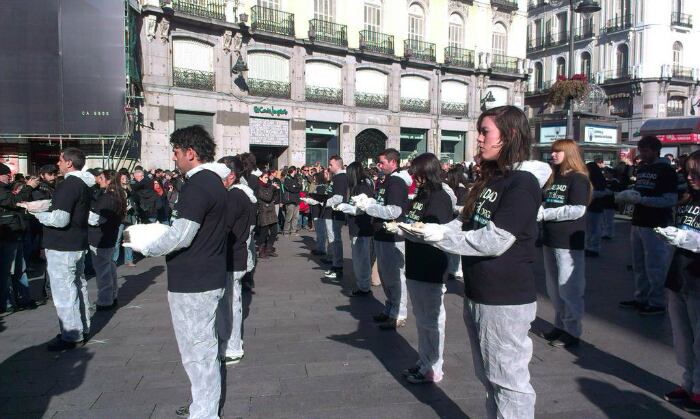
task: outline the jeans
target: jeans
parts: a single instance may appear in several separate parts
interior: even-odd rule
[[[488,418],[521,419],[534,418],[536,395],[530,381],[528,366],[531,359],[533,346],[528,334],[531,322],[536,318],[536,303],[504,306],[479,304],[465,297],[464,304],[464,319],[467,329],[476,376],[487,390],[486,409]]]
[[[122,239],[124,230],[127,226],[124,224],[120,224],[117,240],[115,245],[114,252],[113,261],[117,264],[121,247],[124,251],[124,263],[129,264],[133,263],[133,250],[129,247],[122,247],[121,244]]]
[[[287,234],[296,233],[298,229],[299,205],[297,204],[292,203],[288,204],[285,204],[285,221],[283,233]]]
[[[314,222],[316,233],[316,250],[319,252],[326,253],[327,249],[327,245],[326,226],[325,220],[320,218],[315,218]]]
[[[435,382],[440,381],[443,377],[443,360],[446,314],[443,301],[446,287],[443,283],[435,283],[412,280],[410,278],[405,281],[411,299],[418,335],[418,350],[419,360],[417,364],[420,368],[420,373]]]
[[[236,272],[227,272],[227,281],[224,296],[219,301],[216,316],[216,326],[219,343],[219,355],[221,358],[226,357],[242,357],[244,353],[242,335],[242,322],[243,318],[242,301],[242,290],[241,281],[246,272],[244,271],[238,271]]]
[[[61,251],[46,249],[47,269],[49,276],[53,302],[57,312],[62,340],[70,342],[78,342],[88,337],[90,328],[89,305],[90,307],[87,290],[87,284],[84,272],[84,262],[87,251]]]
[[[375,240],[374,242],[379,274],[382,286],[386,296],[384,311],[385,314],[394,319],[402,320],[407,318],[407,296],[405,272],[405,242],[393,242],[379,241]]]
[[[351,237],[352,260],[357,289],[364,291],[369,291],[371,288],[371,251],[370,247],[372,238],[367,236],[358,236],[356,237]]]
[[[24,247],[21,238],[13,240],[0,240],[0,311],[4,311],[15,305],[19,305],[28,304],[30,300],[29,283],[26,271],[26,265],[23,255]]]
[[[603,224],[602,233],[603,237],[610,238],[615,238],[615,233],[614,218],[616,211],[615,209],[604,209],[603,216]]]
[[[581,322],[584,312],[585,272],[585,256],[583,250],[562,249],[543,246],[547,293],[555,309],[555,327],[566,332],[575,337],[580,337],[582,330]]]
[[[600,252],[601,226],[603,218],[603,212],[591,212],[587,211],[585,216],[586,218],[586,233],[585,231],[586,242],[585,249],[594,252]]]
[[[700,394],[700,296],[667,290],[668,311],[673,333],[673,344],[677,362],[683,369],[682,386],[688,393]]]
[[[343,269],[343,254],[342,233],[341,233],[344,222],[331,219],[324,219],[327,241],[331,251],[332,263],[332,267],[336,269]]]
[[[221,391],[221,379],[220,364],[218,356],[218,343],[215,323],[218,304],[224,293],[224,288],[196,293],[182,293],[168,292],[168,298],[174,331],[183,365],[191,384],[191,400],[189,418],[194,419],[208,419],[219,418],[218,414]]]
[[[90,245],[91,254],[96,274],[97,296],[97,306],[110,306],[117,298],[118,291],[117,278],[117,269],[116,264],[113,259],[114,248],[97,248]]]
[[[645,227],[631,226],[631,239],[635,285],[634,299],[640,303],[663,308],[665,304],[664,291],[664,285],[673,249],[654,233],[653,228]]]

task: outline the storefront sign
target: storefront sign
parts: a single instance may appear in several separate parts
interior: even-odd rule
[[[255,145],[284,146],[289,146],[289,120],[276,120],[260,118],[249,118],[250,144]]]
[[[690,134],[681,134],[659,135],[658,137],[662,143],[666,144],[673,143],[685,143],[700,144],[700,136],[696,133],[692,133]]]
[[[566,137],[566,127],[562,125],[555,126],[540,126],[540,132],[539,143],[552,143],[558,139],[562,139]]]
[[[281,108],[276,108],[273,106],[253,106],[253,113],[257,115],[267,114],[274,117],[287,116],[289,112],[287,109]]]
[[[584,142],[589,143],[614,144],[617,144],[618,140],[618,132],[617,128],[605,126],[595,125],[588,125],[585,127]]]

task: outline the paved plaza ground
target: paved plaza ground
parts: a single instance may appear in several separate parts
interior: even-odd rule
[[[400,371],[416,362],[417,335],[409,306],[408,326],[395,332],[378,330],[370,318],[381,309],[382,287],[373,287],[374,297],[348,298],[353,280],[348,240],[345,249],[345,276],[341,282],[322,279],[323,268],[317,258],[309,256],[313,238],[307,233],[297,237],[282,238],[277,245],[279,257],[261,262],[256,274],[256,293],[244,295],[245,359],[227,370],[224,417],[287,418],[484,418],[484,390],[475,378],[462,315],[463,282],[448,283],[444,380],[437,385],[410,385],[402,377]],[[135,268],[119,267],[119,309],[115,312],[101,312],[93,314],[93,337],[85,347],[59,354],[47,352],[44,345],[57,334],[57,318],[52,304],[0,318],[0,418],[173,418],[175,409],[188,401],[189,387],[177,349],[166,298],[166,276],[163,258],[141,260]],[[688,418],[688,414],[661,399],[660,395],[673,388],[681,375],[671,348],[670,326],[666,316],[644,318],[616,307],[619,300],[631,298],[633,276],[626,267],[630,262],[627,222],[617,222],[617,239],[604,242],[600,258],[587,260],[586,312],[582,345],[574,350],[554,349],[532,333],[535,353],[529,368],[537,395],[537,418]],[[545,293],[541,257],[538,263],[538,316],[532,331],[548,330],[554,314]],[[95,300],[95,278],[89,280],[91,302]]]

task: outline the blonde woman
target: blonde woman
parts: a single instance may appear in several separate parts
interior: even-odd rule
[[[545,188],[545,198],[538,214],[538,221],[543,221],[543,246],[547,292],[555,309],[554,329],[544,335],[551,346],[567,348],[578,345],[582,330],[581,321],[584,309],[585,271],[585,257],[584,253],[586,224],[585,219],[586,207],[590,201],[592,188],[588,175],[588,171],[575,140],[563,139],[553,142],[551,152],[553,172]]]

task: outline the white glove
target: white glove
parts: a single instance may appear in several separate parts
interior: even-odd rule
[[[433,223],[425,223],[423,230],[423,240],[427,242],[438,242],[444,239],[444,237],[448,229],[444,226],[439,224]]]
[[[688,233],[684,230],[669,226],[664,228],[655,228],[654,230],[663,240],[672,245],[677,246],[683,241],[684,241]]]
[[[31,213],[44,212],[48,211],[51,203],[50,198],[45,200],[40,200],[27,202],[23,202],[17,203],[17,206],[24,208]]]
[[[127,227],[124,231],[124,236],[123,247],[130,247],[132,250],[143,254],[145,249],[147,249],[149,245],[156,241],[168,231],[169,227],[163,224],[157,223],[152,223],[150,224],[138,224]]]
[[[388,232],[393,234],[397,234],[400,230],[397,222],[384,222],[383,225],[384,229]]]
[[[641,201],[641,195],[638,191],[634,190],[627,190],[620,192],[615,195],[615,201],[620,203],[637,204]]]
[[[360,212],[358,208],[355,206],[346,203],[342,203],[333,208],[335,209],[334,210],[343,212],[343,213],[351,215],[356,215]]]
[[[369,197],[365,194],[364,193],[352,197],[348,200],[354,205],[356,205],[369,199]]]
[[[539,222],[543,221],[544,217],[544,210],[543,206],[540,206],[538,210],[537,217],[536,221]]]
[[[366,210],[369,206],[374,205],[376,204],[376,200],[373,198],[368,198],[364,200],[361,200],[361,202],[357,202],[355,206],[360,210],[364,212],[366,212]]]

